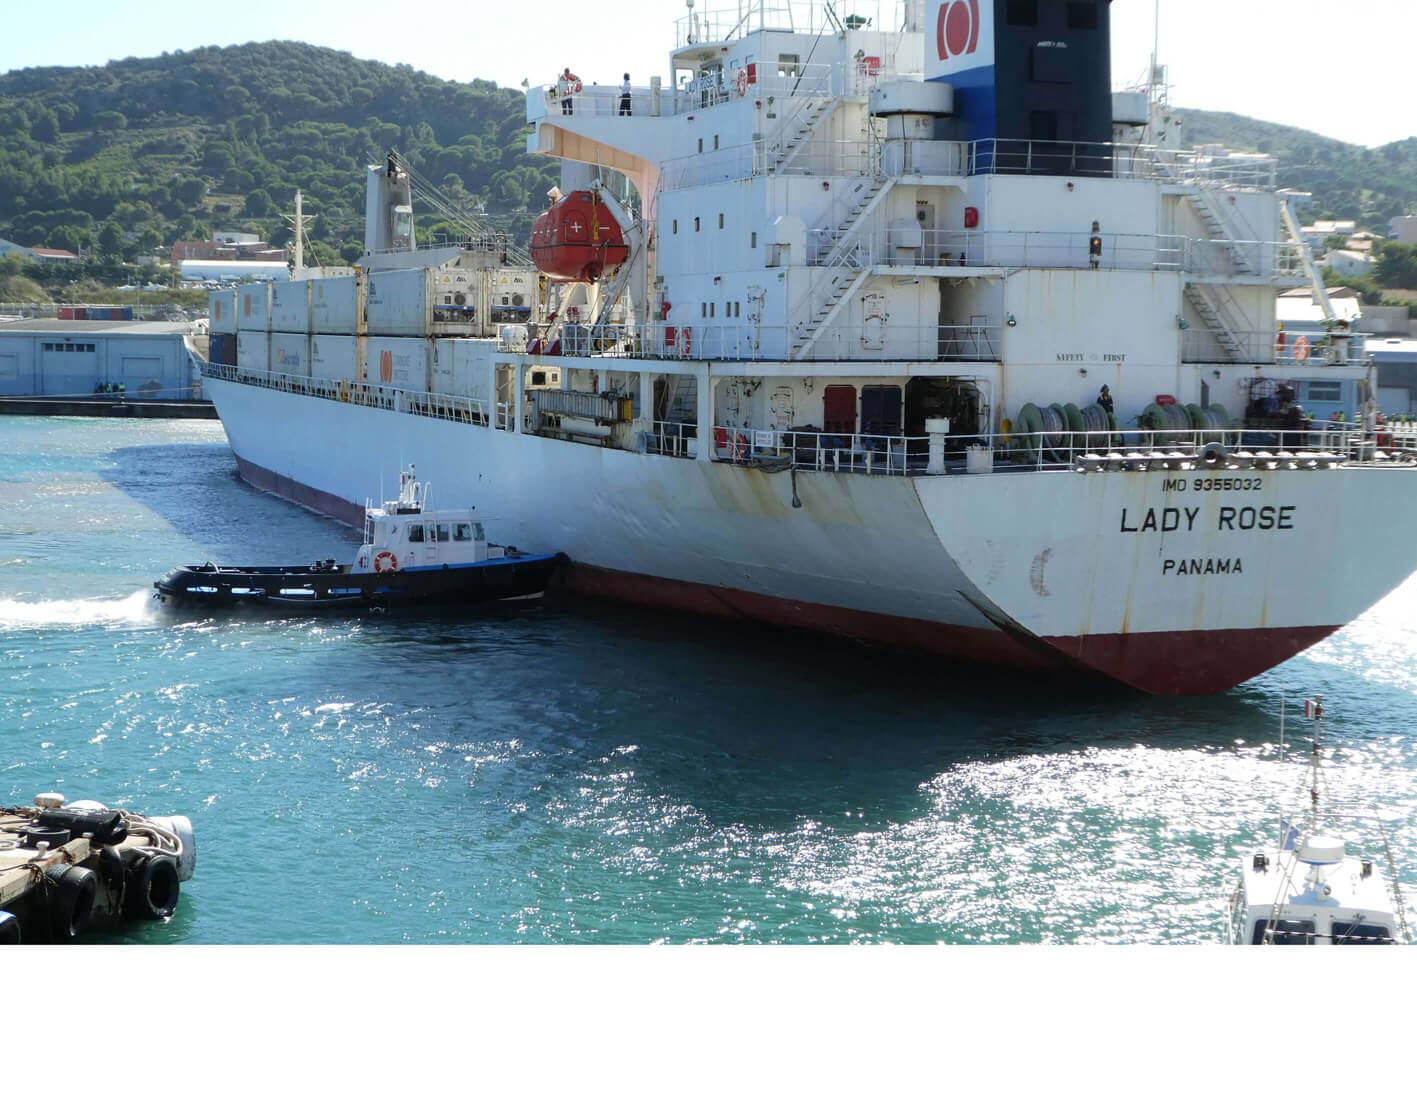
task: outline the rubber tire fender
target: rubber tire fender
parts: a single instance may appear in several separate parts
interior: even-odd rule
[[[180,882],[176,861],[169,855],[150,855],[136,859],[130,866],[127,874],[124,913],[129,918],[147,920],[161,920],[172,916],[178,904],[180,895]]]
[[[97,894],[97,878],[93,871],[76,865],[58,864],[45,868],[50,934],[52,941],[64,943],[75,941],[84,933],[92,917]]]

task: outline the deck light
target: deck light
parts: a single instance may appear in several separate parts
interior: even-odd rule
[[[1017,327],[1017,318],[1011,313],[1007,314],[1006,324],[1010,327]]]

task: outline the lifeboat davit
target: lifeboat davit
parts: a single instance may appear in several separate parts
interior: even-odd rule
[[[553,280],[573,282],[591,282],[625,262],[630,255],[623,228],[608,205],[592,191],[575,191],[561,198],[535,221],[531,236],[531,256],[537,268]]]

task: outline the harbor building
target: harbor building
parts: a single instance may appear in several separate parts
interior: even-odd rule
[[[0,324],[0,396],[82,397],[120,384],[127,398],[170,401],[198,398],[196,367],[205,348],[190,323],[44,319],[30,319]]]

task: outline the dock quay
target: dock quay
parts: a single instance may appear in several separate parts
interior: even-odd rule
[[[0,414],[47,416],[67,416],[133,418],[203,419],[216,420],[218,415],[212,402],[200,400],[157,401],[144,399],[125,399],[105,395],[60,398],[43,396],[25,396],[0,398]]]
[[[34,806],[0,807],[0,944],[71,942],[126,920],[157,920],[169,918],[177,908],[182,883],[194,876],[197,844],[190,819],[182,815],[151,817],[121,809],[110,809],[97,801],[80,801],[67,805],[61,793],[37,794]]]

